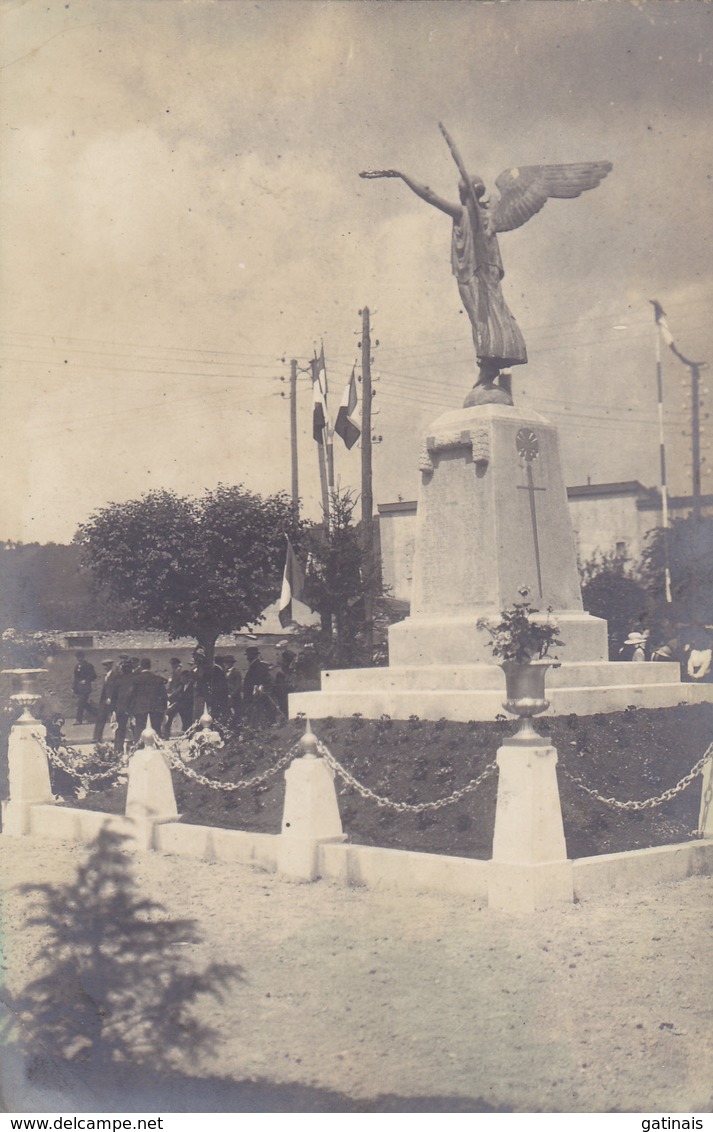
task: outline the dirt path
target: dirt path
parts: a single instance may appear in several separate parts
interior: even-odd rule
[[[142,1094],[135,1081],[124,1095],[119,1084],[88,1093],[83,1110],[159,1109],[166,1111],[404,1111],[420,1107],[481,1112],[491,1107],[529,1111],[710,1111],[713,1076],[711,998],[711,882],[703,877],[527,918],[510,918],[465,901],[433,895],[405,898],[386,891],[346,890],[328,883],[292,884],[244,867],[142,853],[135,858],[135,876],[142,890],[164,904],[172,916],[196,918],[205,940],[194,952],[197,966],[212,960],[242,964],[246,980],[231,989],[224,1004],[205,1006],[222,1033],[218,1051],[210,1057],[196,1053],[168,1094]],[[70,882],[85,850],[63,843],[1,838],[0,855],[7,986],[17,992],[36,971],[29,959],[38,938],[21,929],[25,899],[16,890],[21,882]],[[5,1080],[5,1103],[14,1111],[80,1108],[82,1098],[71,1095],[71,1081],[44,1097]]]

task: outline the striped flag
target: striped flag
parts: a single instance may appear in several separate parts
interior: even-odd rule
[[[278,610],[280,624],[284,628],[293,623],[292,604],[293,600],[301,601],[304,587],[304,574],[289,539],[286,535],[287,541],[287,547],[286,558]]]
[[[662,338],[666,345],[670,347],[674,353],[679,355],[670,329],[667,320],[665,312],[657,300],[650,300],[654,308],[655,320],[660,332]]]
[[[324,439],[324,431],[328,426],[329,419],[327,403],[328,386],[323,345],[319,358],[315,357],[312,366],[313,394],[313,436],[315,441],[321,444]]]
[[[352,448],[361,434],[361,430],[352,418],[358,403],[355,370],[353,366],[350,379],[345,388],[337,415],[334,431],[341,437],[348,449]]]

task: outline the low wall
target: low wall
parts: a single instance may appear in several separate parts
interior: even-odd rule
[[[679,881],[693,875],[713,875],[713,840],[708,839],[680,844],[676,844],[578,859],[573,862],[575,897],[581,900],[600,898],[613,891],[622,892],[653,884]]]
[[[490,861],[342,843],[329,842],[318,845],[317,876],[351,886],[394,890],[403,893],[433,892],[487,902]],[[713,875],[713,839],[696,841],[573,860],[574,898],[581,901],[605,898],[612,891],[621,892],[662,883],[679,881],[693,875]],[[252,866],[268,871],[276,871],[281,835],[247,832],[169,822],[155,826],[153,844],[159,852]],[[52,805],[38,805],[31,808],[30,833],[35,836],[86,842],[93,840],[105,824],[126,833],[133,831],[130,819],[102,813]]]

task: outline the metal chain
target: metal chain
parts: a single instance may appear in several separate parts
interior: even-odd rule
[[[586,793],[598,801],[613,808],[625,810],[638,811],[656,807],[672,799],[688,787],[697,776],[702,773],[706,763],[713,755],[713,742],[687,775],[682,778],[675,786],[665,791],[659,796],[640,801],[627,801],[623,802],[611,797],[606,797],[586,785],[582,779],[572,774],[563,767],[564,775]]]
[[[93,774],[86,771],[81,771],[64,762],[60,756],[60,751],[67,755],[71,752],[76,755],[80,754],[73,748],[60,747],[56,750],[49,746],[39,733],[33,732],[35,737],[52,765],[64,771],[72,777],[76,779],[86,788],[88,784],[103,780],[112,775],[124,773],[126,769],[127,761],[123,755],[119,765],[110,767],[105,771],[97,774]]]
[[[173,746],[182,739],[187,739],[198,727],[194,725],[184,733],[168,743],[158,737],[158,747],[166,753],[172,766],[200,784],[212,788],[228,792],[235,791],[258,785],[292,761],[300,746],[296,743],[278,762],[260,774],[236,783],[216,781],[195,771],[184,764],[178,752]],[[64,762],[59,755],[59,750],[67,754],[70,749],[75,755],[80,754],[75,749],[62,747],[56,751],[50,747],[39,733],[33,733],[51,763],[78,780],[86,788],[87,784],[106,779],[110,774],[126,772],[128,760],[124,755],[118,767],[111,767],[101,774],[91,774],[87,772],[81,772]]]
[[[184,740],[194,741],[196,737],[196,733],[201,725],[199,721],[194,721],[185,731],[171,738],[163,739],[159,738],[162,745],[171,750]]]
[[[375,792],[362,784],[348,771],[342,766],[323,743],[317,739],[317,748],[330,766],[348,785],[353,787],[364,798],[374,801],[378,806],[391,808],[399,812],[412,812],[417,813],[429,810],[437,810],[460,800],[469,793],[475,791],[496,768],[498,764],[494,761],[488,764],[478,777],[470,781],[463,787],[453,792],[450,796],[433,801],[417,803],[396,802]]]
[[[456,802],[477,789],[498,767],[495,761],[489,763],[477,777],[447,797],[423,803],[396,802],[364,785],[342,766],[322,741],[316,738],[316,747],[333,771],[364,798],[374,801],[378,806],[390,808],[400,812],[420,812],[439,809]],[[196,723],[184,733],[169,742],[158,739],[158,748],[164,750],[172,767],[200,785],[226,792],[238,791],[259,785],[283,768],[299,754],[300,746],[299,741],[280,759],[265,771],[236,783],[214,780],[193,770],[184,763],[177,749],[177,744],[192,735],[198,727]],[[702,773],[707,762],[713,755],[713,742],[692,769],[675,786],[664,791],[661,795],[643,800],[622,801],[606,796],[587,786],[583,780],[562,767],[563,775],[589,796],[603,804],[621,810],[640,811],[657,807],[671,800],[684,790]],[[113,773],[121,773],[126,770],[127,759],[124,755],[119,765],[97,775],[79,771],[62,761],[59,752],[79,754],[75,749],[62,747],[55,751],[38,732],[34,734],[50,762],[81,782],[83,786],[106,778]],[[708,785],[704,797],[704,820],[713,799],[713,780]]]
[[[189,778],[206,787],[227,792],[237,791],[259,785],[284,767],[294,759],[298,745],[296,744],[276,763],[262,773],[236,783],[219,781],[210,778],[195,771],[184,763],[178,754],[167,749],[168,756],[172,767],[180,771]]]

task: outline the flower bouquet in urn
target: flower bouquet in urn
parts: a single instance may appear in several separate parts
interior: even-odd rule
[[[564,642],[558,638],[559,625],[551,619],[552,608],[548,607],[546,621],[532,616],[540,611],[531,607],[528,587],[520,587],[518,592],[523,599],[502,610],[500,622],[494,623],[486,618],[480,618],[477,623],[477,627],[488,631],[492,640],[492,651],[494,656],[505,662],[509,661],[518,664],[527,664],[535,660],[548,658],[550,646],[563,646]]]
[[[542,744],[543,740],[533,727],[531,717],[547,710],[549,702],[545,697],[545,677],[548,669],[561,667],[558,659],[549,657],[549,648],[565,644],[558,637],[559,625],[549,617],[552,611],[549,607],[546,619],[536,618],[538,611],[531,606],[528,587],[521,587],[518,591],[523,599],[501,611],[501,621],[495,624],[482,617],[477,624],[479,629],[487,629],[491,637],[493,655],[500,659],[506,681],[506,699],[503,706],[512,714],[519,716],[521,721],[519,729],[509,742],[529,746]]]

